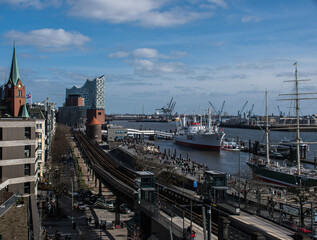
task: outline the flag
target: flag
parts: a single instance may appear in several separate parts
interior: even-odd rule
[[[26,98],[28,99],[32,98],[32,93],[28,93],[30,94],[27,94]]]

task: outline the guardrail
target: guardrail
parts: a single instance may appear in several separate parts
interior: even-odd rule
[[[15,201],[21,197],[21,193],[20,190],[15,193],[1,205],[0,206],[0,217],[1,217],[17,202]]]

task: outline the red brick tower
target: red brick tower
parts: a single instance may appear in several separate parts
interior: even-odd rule
[[[15,51],[15,47],[14,45],[12,62],[10,74],[7,84],[5,86],[5,98],[10,110],[13,117],[17,117],[19,114],[22,106],[26,104],[25,91],[25,87],[22,83],[20,77],[18,65]]]

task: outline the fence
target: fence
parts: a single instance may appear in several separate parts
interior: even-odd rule
[[[229,226],[229,239],[232,240],[251,240],[251,237],[250,236],[231,226]]]

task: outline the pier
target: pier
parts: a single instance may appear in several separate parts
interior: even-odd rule
[[[145,136],[149,137],[151,136],[156,138],[171,139],[169,140],[173,139],[174,134],[173,132],[169,132],[157,130],[144,130],[132,129],[128,128],[127,131],[127,135],[130,136],[132,136],[131,135],[136,137],[136,136],[140,138],[141,137],[143,138]]]

